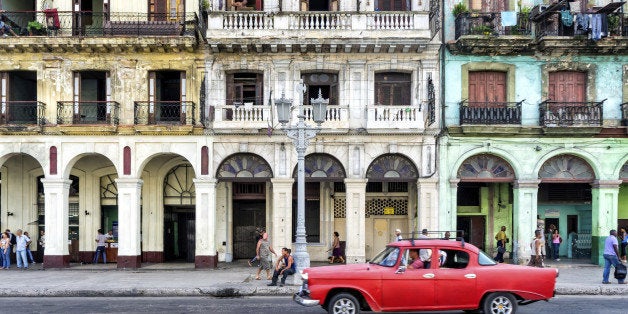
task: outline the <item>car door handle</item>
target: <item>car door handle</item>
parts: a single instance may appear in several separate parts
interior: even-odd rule
[[[425,278],[426,278],[430,279],[435,277],[436,276],[432,273],[427,273],[422,276]]]
[[[470,279],[475,279],[476,277],[476,275],[474,274],[465,274],[465,276],[463,277]]]

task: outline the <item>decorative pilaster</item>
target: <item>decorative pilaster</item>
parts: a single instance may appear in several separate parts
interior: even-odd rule
[[[72,181],[64,179],[44,179],[40,179],[44,186],[45,202],[45,225],[46,245],[44,259],[44,268],[60,268],[69,267],[69,261],[70,259],[68,246],[69,214],[69,188]]]
[[[618,203],[619,187],[623,180],[596,180],[591,184],[592,188],[592,231],[591,254],[592,262],[598,265],[603,265],[604,261],[603,254],[604,246],[604,242],[611,229],[616,229],[617,225],[618,211]]]
[[[445,203],[445,210],[440,212],[439,218],[440,222],[440,229],[445,230],[456,230],[457,222],[456,220],[457,216],[457,189],[460,179],[450,179],[448,189],[449,193],[445,194],[445,199],[449,199],[449,203]]]
[[[512,258],[516,264],[528,264],[532,252],[530,247],[537,224],[537,210],[538,188],[539,180],[515,180],[513,187],[513,199],[514,203],[513,214],[513,237],[512,242],[514,255]]]
[[[270,232],[272,245],[277,252],[282,247],[292,247],[292,235],[294,232],[292,229],[292,198],[293,200],[292,190],[294,179],[290,178],[271,178],[272,188],[272,206]]]
[[[217,256],[215,235],[216,223],[216,179],[193,179],[195,188],[196,198],[195,225],[195,268],[216,268],[218,260]]]
[[[133,178],[119,178],[114,181],[116,181],[118,192],[118,219],[119,223],[118,236],[119,245],[118,249],[117,268],[141,268],[141,243],[140,238],[141,222],[141,189],[143,182],[141,179]]]
[[[366,261],[365,254],[365,206],[366,208],[365,199],[367,179],[345,179],[346,193],[346,230],[345,234],[347,235],[346,242],[346,250],[345,254],[347,263],[362,263]]]
[[[429,230],[439,230],[438,217],[439,212],[438,207],[438,180],[436,176],[432,178],[424,179],[419,179],[417,182],[418,208],[416,228],[414,231],[420,232],[423,228],[427,228]],[[453,230],[452,228],[447,230]]]

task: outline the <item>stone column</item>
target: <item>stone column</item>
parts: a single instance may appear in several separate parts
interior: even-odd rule
[[[604,264],[603,252],[604,248],[604,242],[610,230],[617,228],[619,186],[623,182],[620,180],[597,180],[591,184],[592,188],[592,226],[591,257],[594,264],[600,265]]]
[[[141,268],[141,241],[140,237],[141,225],[141,189],[143,182],[141,179],[133,178],[119,178],[115,180],[117,185],[118,193],[118,219],[119,223],[118,236],[119,245],[118,249],[117,268]]]
[[[541,180],[515,180],[513,187],[513,224],[512,239],[513,261],[517,264],[527,264],[532,253],[530,245],[534,236],[534,232],[537,226],[537,221],[538,185]]]
[[[278,252],[281,247],[292,248],[292,236],[294,232],[292,229],[292,187],[295,180],[291,178],[271,178],[272,188],[272,206],[270,232],[272,247]]]
[[[442,211],[439,217],[440,228],[444,230],[456,230],[457,224],[457,189],[460,179],[450,179],[448,189],[447,187],[448,193],[444,194],[445,199],[449,198],[449,202],[444,203],[446,210]]]
[[[60,178],[50,179],[40,179],[43,184],[45,196],[45,230],[46,242],[44,260],[44,268],[60,268],[69,267],[70,258],[68,245],[69,215],[69,188],[72,181]]]
[[[346,193],[346,250],[345,254],[347,263],[361,263],[365,262],[365,199],[367,179],[345,179]]]
[[[193,179],[196,196],[195,227],[195,268],[217,268],[217,255],[215,235],[216,225],[216,179]]]
[[[425,179],[418,179],[417,183],[418,207],[416,229],[412,231],[420,232],[423,228],[427,228],[429,230],[440,230],[438,222],[438,179],[435,175],[434,177]],[[454,229],[446,229],[450,231]]]

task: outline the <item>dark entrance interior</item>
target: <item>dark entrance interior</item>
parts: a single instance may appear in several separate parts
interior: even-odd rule
[[[37,113],[37,79],[35,71],[13,71],[0,73],[0,77],[4,80],[4,86],[0,86],[0,95],[8,99],[6,113],[3,117],[5,123],[37,123],[38,116]]]
[[[309,11],[330,11],[330,5],[329,0],[310,0],[309,3]]]
[[[176,261],[195,262],[195,207],[165,206],[164,209],[164,261]]]
[[[234,201],[233,218],[233,249],[234,259],[247,259],[255,256],[256,245],[255,238],[256,240],[255,228],[265,228],[265,200],[240,200]]]
[[[181,119],[181,98],[182,72],[178,71],[160,71],[155,73],[155,98],[156,102],[155,115],[156,115],[155,119],[161,122],[179,122]]]
[[[80,77],[80,89],[79,93],[80,101],[80,120],[84,122],[103,122],[107,120],[107,102],[106,87],[107,77],[107,73],[103,71],[86,71],[77,73]]]
[[[484,241],[485,240],[486,220],[484,216],[457,216],[457,230],[464,230],[464,237],[465,241],[470,243],[476,246],[482,250],[485,250]]]

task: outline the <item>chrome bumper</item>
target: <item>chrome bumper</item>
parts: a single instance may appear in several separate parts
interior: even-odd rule
[[[299,293],[295,293],[293,296],[293,301],[303,306],[310,307],[319,305],[319,301],[310,299],[308,297],[300,296]]]

